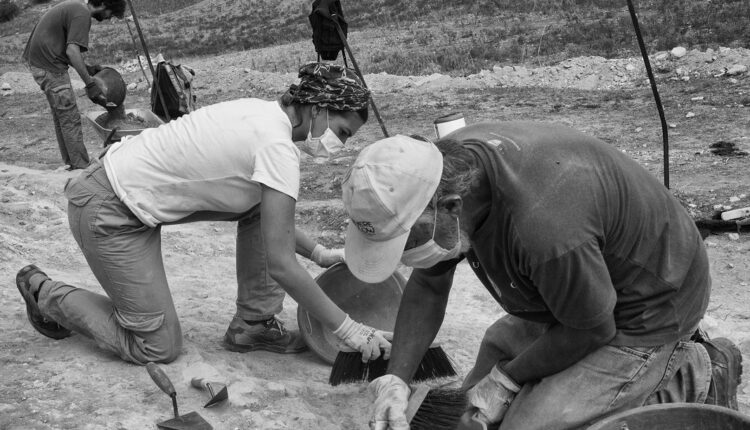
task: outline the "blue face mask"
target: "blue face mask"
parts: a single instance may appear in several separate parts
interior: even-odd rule
[[[460,225],[457,218],[457,229],[458,239],[454,247],[450,250],[443,248],[434,241],[437,219],[437,209],[435,212],[435,221],[433,227],[432,238],[425,243],[417,247],[404,251],[401,258],[401,262],[406,265],[415,268],[422,269],[432,267],[441,261],[457,258],[461,252]]]
[[[326,109],[328,127],[320,137],[312,137],[311,133],[312,121],[310,121],[310,128],[306,140],[303,142],[298,143],[300,150],[315,158],[326,158],[330,159],[333,155],[337,153],[342,149],[344,145],[339,138],[330,127],[329,122],[328,110]]]

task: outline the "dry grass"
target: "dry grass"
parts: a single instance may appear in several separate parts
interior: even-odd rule
[[[451,2],[420,0],[405,2],[394,0],[374,0],[369,2],[344,2],[344,8],[351,31],[349,37],[359,63],[366,71],[414,75],[438,72],[456,75],[473,73],[498,65],[526,63],[548,64],[578,55],[598,55],[610,58],[637,54],[637,46],[625,2],[614,3],[608,0],[532,0],[525,2],[506,0],[462,0]],[[164,53],[170,59],[276,46],[298,46],[291,52],[277,52],[274,58],[255,62],[247,67],[262,70],[293,70],[300,62],[315,59],[308,20],[309,3],[292,0],[159,0],[135,0],[134,4],[152,51]],[[668,49],[676,45],[701,47],[746,46],[750,41],[750,3],[746,0],[647,0],[638,3],[640,24],[650,50]],[[124,24],[93,25],[91,56],[96,60],[110,62],[133,57],[133,47]],[[11,23],[0,24],[0,34],[29,31],[40,14],[38,7],[30,7]],[[12,52],[22,50],[19,42],[0,44],[0,56],[14,57]]]

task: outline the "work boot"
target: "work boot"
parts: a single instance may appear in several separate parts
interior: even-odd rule
[[[282,323],[275,317],[253,324],[249,324],[235,315],[224,336],[223,346],[230,351],[239,352],[246,352],[260,350],[286,354],[298,353],[308,350],[298,330],[289,331],[285,329]]]
[[[28,265],[23,268],[17,273],[16,280],[17,287],[23,298],[26,304],[27,317],[34,328],[42,334],[53,339],[62,339],[72,335],[71,331],[55,322],[46,318],[41,312],[37,303],[38,299],[35,295],[40,287],[42,282],[50,278],[35,265]],[[41,275],[43,278],[34,289],[30,281],[33,275]]]
[[[705,348],[710,356],[712,368],[712,376],[708,394],[705,403],[715,405],[722,406],[736,410],[738,410],[737,395],[737,389],[741,381],[742,367],[742,359],[741,352],[735,344],[728,339],[724,338],[718,338],[714,339],[706,339],[700,342]]]

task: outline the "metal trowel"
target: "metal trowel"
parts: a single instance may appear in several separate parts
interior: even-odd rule
[[[207,390],[210,397],[209,401],[204,406],[204,408],[212,407],[228,399],[228,393],[227,386],[223,384],[215,382],[210,382],[203,378],[195,377],[191,379],[191,385],[196,388]]]
[[[176,397],[176,391],[170,380],[164,371],[153,362],[149,362],[146,366],[148,372],[152,379],[160,389],[171,397],[173,406],[174,418],[158,423],[157,426],[159,429],[172,430],[213,430],[212,426],[196,412],[194,411],[184,415],[179,415]]]

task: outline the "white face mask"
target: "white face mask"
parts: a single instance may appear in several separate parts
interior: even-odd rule
[[[432,267],[441,261],[457,258],[461,252],[460,225],[457,218],[457,229],[458,239],[454,247],[449,250],[443,248],[434,241],[435,232],[437,221],[437,209],[435,212],[435,220],[433,228],[432,238],[427,242],[417,247],[404,251],[401,258],[401,262],[406,265],[415,268],[422,269]]]
[[[297,145],[302,151],[315,158],[330,158],[341,150],[344,145],[336,134],[331,130],[329,123],[328,110],[326,109],[328,127],[320,137],[312,137],[311,133],[312,119],[310,122],[310,127],[307,138],[304,142],[298,142]]]

